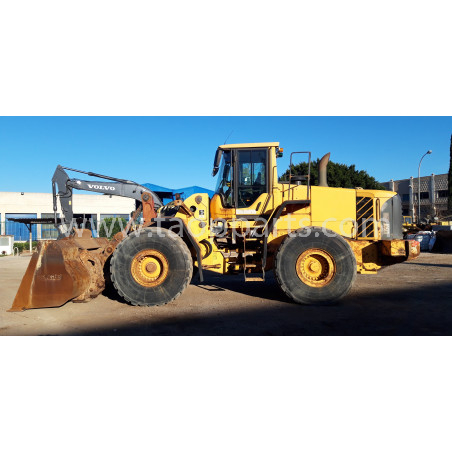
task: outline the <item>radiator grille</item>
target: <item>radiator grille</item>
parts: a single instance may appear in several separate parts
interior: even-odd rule
[[[356,197],[356,209],[357,231],[357,238],[374,238],[375,234],[374,229],[374,219],[373,198],[367,197]]]

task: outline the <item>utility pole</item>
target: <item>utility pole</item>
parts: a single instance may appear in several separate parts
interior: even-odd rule
[[[421,204],[420,193],[421,195],[420,182],[420,170],[422,161],[425,156],[431,154],[432,152],[432,150],[428,150],[422,157],[419,164],[418,171],[418,210],[417,221],[418,225],[420,222]]]
[[[451,134],[450,147],[450,163],[448,177],[448,206],[449,214],[451,214],[452,212],[452,136]]]

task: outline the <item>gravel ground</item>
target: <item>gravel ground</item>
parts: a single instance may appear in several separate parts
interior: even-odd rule
[[[376,275],[358,275],[356,283],[351,293],[334,306],[302,306],[291,303],[281,292],[270,271],[265,282],[244,282],[241,276],[222,276],[209,275],[205,284],[192,283],[181,297],[165,306],[151,307],[133,307],[122,302],[112,293],[102,295],[87,303],[67,303],[59,308],[35,309],[18,313],[5,312],[11,305],[29,261],[29,257],[0,257],[0,335],[450,335],[452,331],[452,255],[423,253],[418,259],[383,269]]]

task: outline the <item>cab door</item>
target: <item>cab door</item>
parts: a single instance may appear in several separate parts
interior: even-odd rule
[[[268,175],[268,148],[260,149],[240,149],[236,150],[235,159],[235,180],[234,201],[237,217],[259,215],[264,209],[268,201],[269,186]]]

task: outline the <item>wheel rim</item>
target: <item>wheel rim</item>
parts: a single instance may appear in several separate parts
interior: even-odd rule
[[[336,266],[333,257],[325,251],[320,249],[309,249],[302,253],[298,258],[296,264],[296,273],[302,282],[312,287],[322,287],[327,285],[332,279],[336,273]]]
[[[166,257],[159,251],[152,249],[147,249],[136,254],[131,263],[131,272],[134,279],[140,285],[147,287],[155,287],[162,283],[167,278],[169,266]]]

